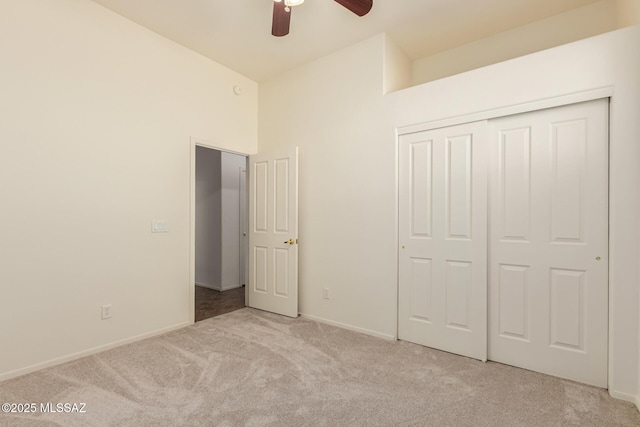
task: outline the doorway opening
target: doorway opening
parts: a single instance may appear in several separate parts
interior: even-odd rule
[[[245,289],[248,265],[248,222],[246,184],[247,156],[219,150],[207,145],[196,143],[194,147],[194,186],[192,206],[194,210],[193,241],[194,246],[193,309],[195,322],[207,319],[245,307]]]

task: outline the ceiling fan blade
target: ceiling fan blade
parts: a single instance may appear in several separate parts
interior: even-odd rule
[[[363,16],[367,14],[371,9],[373,4],[373,0],[334,0],[352,12],[359,16]]]
[[[285,10],[286,6],[284,1],[280,1],[278,2],[274,1],[273,4],[274,4],[272,24],[272,35],[274,36],[281,37],[287,35],[289,32],[290,27],[291,11]]]

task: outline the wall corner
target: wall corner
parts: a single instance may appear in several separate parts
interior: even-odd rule
[[[407,88],[411,85],[411,62],[409,58],[388,35],[384,32],[383,47],[383,94],[385,94]]]

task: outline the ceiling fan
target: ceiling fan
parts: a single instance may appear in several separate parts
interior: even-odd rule
[[[273,0],[274,4],[272,26],[272,36],[281,37],[286,35],[289,33],[291,14],[291,7],[301,5],[305,0]],[[365,16],[371,9],[373,4],[373,0],[333,0],[359,16]]]

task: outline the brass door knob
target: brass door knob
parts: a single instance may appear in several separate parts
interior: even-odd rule
[[[295,244],[295,240],[291,238],[292,239],[288,239],[290,240],[283,242],[286,244],[293,245]]]

